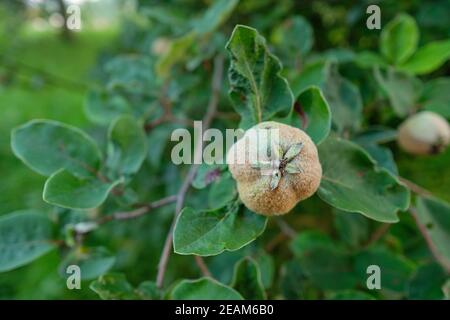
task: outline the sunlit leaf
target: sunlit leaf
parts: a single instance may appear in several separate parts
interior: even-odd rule
[[[407,60],[416,50],[419,37],[419,30],[414,19],[410,16],[406,14],[399,14],[396,18],[383,27],[380,39],[380,47],[382,54],[394,64],[399,64]]]

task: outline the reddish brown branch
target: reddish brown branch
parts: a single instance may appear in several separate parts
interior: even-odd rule
[[[197,265],[201,271],[202,275],[206,277],[211,277],[212,279],[212,275],[202,257],[198,256],[195,256],[195,260]]]
[[[177,199],[174,217],[171,226],[167,235],[163,249],[158,266],[158,271],[156,281],[157,287],[162,288],[169,258],[172,247],[173,236],[173,232],[176,221],[184,205],[185,196],[198,169],[198,164],[201,159],[203,151],[203,137],[200,135],[195,143],[194,164],[192,164],[184,181],[177,195]],[[224,60],[222,56],[217,56],[214,61],[214,67],[212,83],[212,92],[206,113],[203,119],[203,130],[207,130],[210,126],[218,106],[220,95],[220,90],[222,85]]]
[[[364,248],[368,248],[369,247],[373,244],[377,242],[387,233],[391,225],[392,224],[386,223],[384,223],[374,231],[371,236],[367,242],[364,246]]]
[[[123,220],[134,219],[143,215],[153,210],[163,206],[167,205],[176,201],[177,197],[178,196],[172,195],[142,206],[134,210],[130,211],[117,212],[109,215],[104,216],[97,221],[97,225],[101,225],[114,220]]]
[[[430,191],[429,191],[411,181],[402,177],[399,177],[399,181],[403,184],[409,189],[413,192],[420,195],[428,197],[433,195],[432,194]]]
[[[433,256],[435,258],[436,262],[440,264],[443,269],[449,274],[450,274],[450,262],[443,256],[441,254],[437,248],[436,247],[425,226],[419,220],[417,212],[415,208],[410,208],[410,212],[415,221],[417,226]]]
[[[284,234],[288,237],[292,239],[296,237],[297,233],[296,230],[295,230],[286,223],[282,218],[278,217],[274,219],[282,232]]]

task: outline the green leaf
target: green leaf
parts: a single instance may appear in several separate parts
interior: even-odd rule
[[[345,244],[354,249],[363,247],[367,243],[369,239],[370,233],[370,227],[369,220],[365,217],[361,215],[351,214],[336,209],[334,223],[339,236]]]
[[[309,52],[313,46],[314,40],[313,30],[311,26],[305,18],[299,15],[291,17],[285,21],[278,27],[274,31],[271,36],[271,39],[274,44],[278,46],[287,54],[293,54],[297,55],[300,54],[303,56]]]
[[[350,257],[337,248],[328,236],[313,231],[311,232],[305,232],[298,235],[291,244],[291,248],[294,252],[295,256],[299,258],[300,266],[305,276],[311,280],[315,285],[322,289],[341,290],[352,288],[356,282],[351,263]]]
[[[378,166],[385,169],[391,173],[392,175],[397,176],[398,174],[398,169],[391,151],[389,148],[382,147],[375,144],[359,144],[375,161]]]
[[[391,150],[388,148],[377,145],[379,144],[394,141],[397,137],[397,131],[387,128],[380,126],[374,126],[363,132],[354,137],[354,141],[362,147],[376,162],[378,166],[387,170],[392,174],[396,176],[398,175],[398,169]]]
[[[358,53],[357,53],[355,57],[355,61],[358,66],[362,68],[368,69],[372,69],[375,66],[387,67],[386,61],[383,59],[384,58],[376,53],[369,51],[363,51]]]
[[[197,280],[183,280],[174,287],[171,293],[171,299],[176,300],[243,300],[242,296],[236,291],[232,288],[220,283],[215,280],[208,278],[202,278]]]
[[[307,253],[307,251],[312,250],[318,248],[334,248],[334,245],[330,237],[327,235],[315,230],[305,230],[297,235],[292,241],[289,247],[296,257],[301,257]]]
[[[88,118],[92,121],[99,124],[108,124],[112,121],[119,116],[123,114],[132,114],[133,112],[130,105],[127,100],[123,97],[119,95],[112,95],[108,93],[96,91],[93,91],[88,94],[84,107],[85,112]]]
[[[93,174],[98,170],[101,160],[101,154],[95,142],[86,134],[77,128],[54,121],[48,120],[33,120],[13,130],[11,137],[11,146],[14,154],[33,170],[43,175],[48,176],[52,174],[57,170],[64,169],[77,176],[89,176]]]
[[[230,84],[230,97],[237,112],[241,115],[242,119],[243,127],[247,128],[254,124],[264,121],[276,116],[287,116],[291,110],[293,105],[293,95],[286,80],[280,74],[281,68],[281,64],[277,58],[268,50],[265,39],[254,29],[243,25],[237,25],[234,30],[229,41],[226,46],[231,58],[231,65],[228,73]]]
[[[331,113],[328,104],[319,88],[313,86],[302,92],[297,98],[294,109],[298,115],[298,119],[301,125],[300,126],[311,138],[316,145],[320,144],[329,134],[331,126]]]
[[[136,55],[130,54],[126,55],[116,56],[106,63],[104,69],[107,75],[108,82],[106,84],[107,89],[110,91],[118,90],[131,94],[138,94],[148,96],[158,96],[160,84],[158,79],[154,73],[154,64],[152,58],[144,55]]]
[[[161,296],[161,293],[155,282],[151,281],[144,281],[139,285],[137,289],[135,289],[135,293],[143,300],[159,300]]]
[[[281,274],[280,287],[284,298],[291,300],[301,299],[305,299],[309,298],[308,292],[312,285],[308,279],[305,273],[298,260],[291,260],[284,263],[281,268]]]
[[[422,47],[409,59],[403,64],[400,67],[401,70],[414,74],[420,75],[425,74],[432,72],[440,67],[447,61],[450,56],[450,40],[445,40],[441,41],[437,41],[429,43]]]
[[[365,145],[370,144],[380,144],[388,142],[395,141],[397,137],[397,131],[383,126],[372,126],[355,136],[354,140],[359,144]]]
[[[232,13],[234,9],[239,2],[239,0],[217,0],[211,5],[201,17],[193,22],[194,30],[199,34],[205,34],[210,33],[216,30],[219,26],[225,22]]]
[[[393,68],[388,68],[384,76],[379,68],[374,68],[374,75],[379,85],[387,95],[391,105],[398,116],[403,117],[414,111],[416,101],[420,95],[422,88],[420,80],[404,73],[398,72]]]
[[[316,86],[322,88],[326,81],[329,73],[330,63],[317,62],[315,63],[306,65],[303,69],[301,73],[294,75],[290,83],[294,95],[298,97],[301,93],[307,89],[312,86]]]
[[[51,204],[66,208],[77,209],[88,209],[97,207],[105,201],[110,191],[117,185],[123,181],[121,179],[111,182],[104,182],[96,178],[90,177],[80,178],[73,175],[65,169],[57,172],[48,178],[45,184],[43,194],[43,200]]]
[[[323,92],[330,109],[333,123],[339,133],[342,133],[349,130],[351,131],[355,131],[359,129],[362,119],[362,99],[358,88],[348,80],[344,78],[339,74],[337,65],[333,63],[328,70],[327,79],[323,86]]]
[[[351,62],[355,59],[355,54],[352,50],[345,48],[333,48],[322,52],[313,54],[311,58],[307,60],[311,61],[318,62],[316,61],[327,62],[328,61],[332,63],[343,64]]]
[[[183,60],[186,56],[186,54],[191,47],[194,42],[196,38],[196,32],[189,32],[183,36],[176,39],[171,42],[167,53],[159,58],[155,66],[156,72],[160,77],[165,78],[169,75],[172,67],[176,64]]]
[[[93,281],[90,285],[90,289],[97,293],[101,299],[106,300],[130,300],[137,299],[133,286],[128,282],[124,274],[118,273],[111,273],[100,276],[96,281]]]
[[[443,299],[444,295],[442,291],[442,286],[445,282],[448,276],[441,266],[435,263],[431,263],[429,264],[423,265],[418,268],[413,276],[410,280],[408,286],[408,299],[418,300],[422,300],[426,299],[431,300],[438,300]]]
[[[211,164],[211,165],[204,162],[200,165],[192,184],[192,186],[197,189],[202,189],[221,178],[222,172],[226,167],[225,165]]]
[[[146,144],[148,145],[148,151],[147,158],[152,167],[157,168],[163,164],[162,157],[163,157],[166,146],[170,140],[171,133],[178,127],[174,124],[163,124],[151,130],[151,132],[147,134],[147,140]]]
[[[9,271],[29,263],[52,250],[55,246],[52,242],[52,223],[44,213],[32,210],[23,210],[0,216],[0,272]]]
[[[246,257],[242,259],[235,265],[234,274],[231,286],[236,290],[241,293],[245,300],[263,300],[267,298],[264,289],[262,282],[261,273],[258,265],[251,257]]]
[[[260,253],[253,257],[260,269],[261,273],[261,279],[263,286],[267,289],[271,287],[272,285],[273,280],[275,272],[275,267],[274,258],[269,254],[264,252],[260,252]]]
[[[382,30],[380,40],[380,49],[383,55],[391,62],[395,64],[400,64],[408,59],[416,50],[419,37],[419,31],[414,18],[406,14],[399,14],[396,18],[388,23]]]
[[[446,77],[447,78],[440,78],[434,79],[426,83],[423,90],[421,100],[423,104],[423,108],[427,110],[435,112],[443,116],[443,117],[450,118],[450,78]]]
[[[221,177],[211,185],[208,197],[209,208],[214,209],[218,209],[224,207],[228,203],[232,201],[237,195],[236,184],[234,180],[229,172],[227,172]]]
[[[341,139],[329,138],[319,146],[319,157],[322,165],[323,173],[321,184],[318,191],[319,197],[329,204],[341,210],[360,213],[369,218],[382,222],[393,223],[399,220],[396,214],[398,210],[406,210],[409,205],[410,195],[408,189],[402,185],[388,172],[375,166],[374,161],[362,149],[352,142]]]
[[[376,300],[373,296],[367,293],[361,291],[355,290],[343,290],[341,291],[332,292],[332,293],[328,295],[327,299],[332,300]]]
[[[136,289],[129,283],[124,274],[118,273],[109,273],[100,276],[98,279],[90,284],[90,289],[97,293],[102,300],[160,300],[161,294],[155,283],[151,281],[143,281]]]
[[[205,211],[197,211],[191,208],[187,207],[183,209],[176,223],[174,231],[174,251],[179,254],[192,254],[204,256],[216,255],[226,250],[231,251],[238,250],[251,242],[261,234],[265,228],[267,219],[266,217],[254,213],[242,206],[240,208],[228,206],[220,209]]]
[[[404,257],[381,248],[377,248],[366,252],[364,252],[355,257],[355,271],[356,275],[360,281],[361,286],[365,286],[367,277],[367,267],[371,265],[375,265],[380,267],[381,275],[381,290],[399,294],[404,294],[407,288],[408,281],[415,269],[415,265],[410,261]]]
[[[419,197],[417,200],[417,218],[421,224],[426,227],[426,231],[437,250],[450,265],[450,204],[434,198],[429,198]]]
[[[124,115],[116,119],[111,125],[108,135],[109,143],[108,142],[107,163],[108,167],[120,176],[134,174],[139,170],[146,156],[147,150],[145,133],[142,125],[134,118],[128,115]]]
[[[78,247],[73,251],[68,254],[62,262],[59,268],[61,275],[65,278],[67,275],[66,270],[69,265],[76,265],[80,267],[80,274],[82,280],[92,280],[105,273],[112,268],[115,262],[115,256],[111,254],[108,250],[102,247],[88,248]]]

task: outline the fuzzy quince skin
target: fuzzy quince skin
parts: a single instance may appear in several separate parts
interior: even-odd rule
[[[243,137],[232,146],[227,154],[227,161],[231,174],[236,181],[240,198],[246,207],[257,213],[269,216],[286,214],[300,201],[305,199],[314,194],[320,185],[322,170],[319,160],[317,148],[311,139],[304,131],[288,125],[276,122],[263,122],[246,131]],[[270,130],[277,129],[279,134],[276,145],[268,139],[257,139],[258,135],[253,133],[259,130]],[[258,158],[259,168],[252,160],[256,152],[263,156]],[[264,152],[268,147],[278,149],[273,152]],[[274,173],[268,175],[268,171]],[[279,174],[278,178],[273,176]]]

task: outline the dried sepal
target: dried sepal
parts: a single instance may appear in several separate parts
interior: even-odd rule
[[[303,148],[304,144],[301,142],[299,143],[293,144],[288,150],[284,156],[284,159],[288,162],[292,160],[294,158],[300,153]]]
[[[274,170],[272,173],[271,181],[270,182],[270,186],[271,190],[273,190],[277,188],[281,178],[281,172],[278,170]]]
[[[285,171],[290,174],[294,174],[303,173],[303,169],[298,165],[296,165],[292,163],[288,163],[285,168]]]

